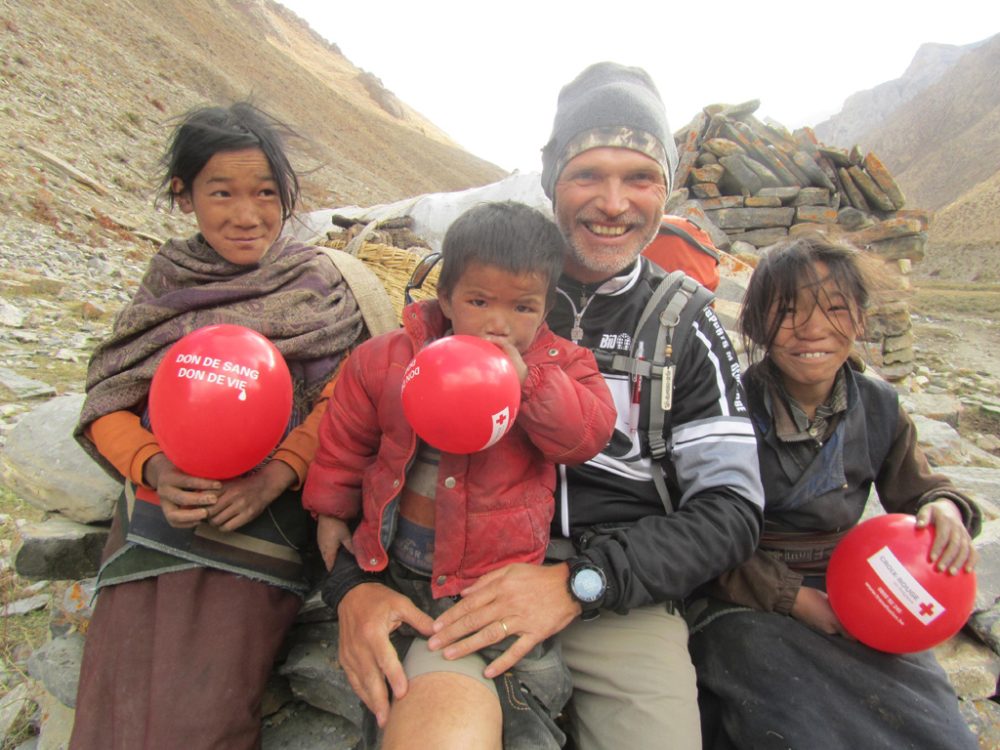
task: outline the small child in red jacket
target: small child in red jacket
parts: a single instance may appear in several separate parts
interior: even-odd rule
[[[377,580],[409,597],[422,610],[435,618],[482,575],[514,562],[542,563],[554,509],[555,465],[581,463],[595,456],[612,436],[617,411],[591,352],[551,333],[544,321],[554,301],[566,249],[558,228],[541,213],[521,203],[483,203],[462,214],[444,237],[437,300],[413,303],[403,311],[403,328],[363,343],[346,361],[320,428],[319,446],[302,495],[306,508],[318,514],[318,541],[325,561],[335,580],[345,565],[341,545],[352,551],[367,580]],[[404,369],[422,347],[449,334],[473,335],[494,342],[512,361],[522,385],[521,406],[514,425],[502,440],[470,456],[441,453],[419,439],[402,414],[401,389]],[[554,718],[571,691],[568,673],[549,646],[541,646],[515,669],[523,684]],[[425,640],[419,637],[402,659],[408,681],[431,672],[469,676],[495,691],[494,682],[483,677],[489,649],[451,662],[427,649]],[[548,679],[537,660],[552,662]],[[508,726],[505,710],[504,736],[520,730]],[[556,746],[534,737],[535,747]]]

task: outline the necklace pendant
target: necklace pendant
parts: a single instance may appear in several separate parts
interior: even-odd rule
[[[584,333],[582,329],[579,325],[575,325],[571,330],[570,338],[574,344],[579,344],[582,339]]]

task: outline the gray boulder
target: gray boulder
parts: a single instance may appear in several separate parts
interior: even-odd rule
[[[0,460],[0,480],[13,492],[31,504],[45,511],[56,512],[81,523],[109,520],[121,487],[104,472],[77,444],[72,434],[78,420],[84,396],[72,394],[52,399],[24,415],[10,433]]]

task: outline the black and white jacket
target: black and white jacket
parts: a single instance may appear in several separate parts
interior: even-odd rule
[[[755,550],[761,525],[763,500],[755,437],[739,380],[739,367],[733,346],[710,306],[695,317],[681,352],[675,352],[674,403],[665,420],[666,459],[655,466],[641,438],[647,418],[642,413],[637,430],[629,418],[634,386],[626,374],[603,372],[619,413],[614,437],[599,455],[581,466],[560,467],[552,536],[573,538],[586,557],[603,569],[609,584],[604,606],[615,611],[685,598],[695,587],[744,562]],[[547,320],[553,331],[595,351],[628,354],[636,323],[662,275],[643,258],[621,275],[597,285],[583,285],[564,276],[559,283],[558,299]],[[663,471],[673,507],[667,513],[652,481],[652,471]]]

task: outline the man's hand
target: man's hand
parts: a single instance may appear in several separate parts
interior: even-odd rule
[[[580,605],[570,596],[568,588],[568,565],[564,563],[550,566],[519,564],[510,565],[485,575],[462,593],[463,598],[439,617],[434,624],[435,635],[428,643],[432,650],[444,649],[445,658],[456,659],[490,645],[498,643],[509,635],[519,636],[515,643],[489,665],[484,672],[484,677],[493,678],[510,669],[536,645],[569,625],[582,611]]]
[[[839,634],[845,637],[851,638],[834,612],[825,593],[817,589],[804,586],[800,587],[791,611],[791,615],[814,629],[824,633],[832,635]]]
[[[921,508],[916,517],[917,529],[931,525],[935,527],[935,537],[930,554],[930,561],[935,564],[939,571],[947,571],[952,575],[956,575],[964,568],[966,572],[972,572],[978,560],[978,554],[973,545],[971,537],[963,525],[961,513],[956,505],[950,500],[944,498],[929,503]]]
[[[378,725],[384,727],[388,716],[389,699],[385,681],[389,681],[395,699],[401,699],[408,690],[407,678],[388,636],[405,622],[425,636],[431,636],[433,622],[430,616],[420,610],[406,596],[378,583],[363,583],[353,588],[342,598],[337,610],[339,621],[339,660],[355,693],[375,715]]]

